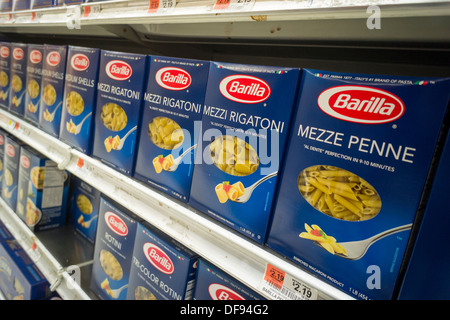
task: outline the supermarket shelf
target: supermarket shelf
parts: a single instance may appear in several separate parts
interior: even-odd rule
[[[66,169],[127,208],[156,227],[162,230],[213,263],[219,266],[251,288],[270,299],[271,297],[260,289],[264,283],[264,276],[267,264],[274,266],[313,289],[317,299],[328,299],[353,300],[354,298],[301,269],[277,254],[251,241],[184,204],[170,198],[129,177],[123,175],[99,161],[68,147],[56,139],[48,135],[27,122],[11,114],[4,110],[0,110],[0,127],[32,146],[57,162],[61,169]]]
[[[56,290],[61,297],[66,300],[89,300],[91,299],[80,286],[69,274],[66,269],[57,261],[53,254],[28,227],[2,199],[0,199],[0,218],[5,225],[14,237],[24,249],[32,260],[47,279],[50,284],[50,288],[52,291]]]

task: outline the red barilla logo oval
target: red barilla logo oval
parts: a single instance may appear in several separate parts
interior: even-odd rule
[[[8,47],[4,46],[2,46],[0,50],[0,55],[2,58],[6,58],[10,56],[9,55],[10,51]]]
[[[30,52],[30,61],[35,64],[40,63],[42,60],[42,54],[39,50],[35,50],[35,49]]]
[[[89,65],[90,64],[89,59],[86,55],[79,53],[74,55],[73,55],[71,59],[71,65],[74,70],[79,71],[83,71],[87,69],[88,69]]]
[[[15,149],[11,144],[7,144],[6,147],[6,151],[8,155],[8,156],[13,157],[15,156]]]
[[[158,70],[155,76],[156,82],[162,87],[169,90],[173,90],[177,91],[187,89],[191,85],[192,81],[191,75],[186,71],[180,68],[172,67],[165,67]]]
[[[119,216],[112,212],[106,212],[105,215],[105,221],[108,227],[115,233],[120,236],[126,236],[128,233],[128,229],[126,224],[123,219],[119,217]]]
[[[132,74],[132,70],[131,66],[127,63],[123,61],[119,60],[113,60],[109,62],[108,62],[105,68],[105,70],[108,76],[112,79],[121,81],[126,80],[130,78]]]
[[[245,75],[232,75],[225,78],[221,81],[219,85],[219,89],[222,95],[228,99],[236,102],[249,104],[260,103],[266,100],[270,96],[271,92],[270,86],[263,80],[253,76]]]
[[[223,285],[215,283],[213,283],[208,287],[208,291],[210,295],[213,300],[246,300],[246,299],[233,290]]]
[[[56,66],[60,63],[61,59],[59,52],[55,51],[52,51],[48,53],[46,59],[47,63],[51,66]]]
[[[23,49],[19,48],[14,48],[13,52],[13,56],[15,60],[22,60],[24,57],[24,53]]]
[[[3,145],[4,143],[4,136],[2,135],[0,135],[0,145]]]
[[[333,87],[322,92],[318,98],[318,105],[321,110],[327,114],[338,119],[355,123],[372,124],[380,124],[390,122],[398,119],[404,114],[405,108],[403,101],[395,95],[387,91],[375,88],[362,86],[341,86]]]
[[[172,261],[168,255],[160,248],[154,244],[150,243],[145,243],[143,246],[143,251],[145,256],[152,265],[158,270],[165,274],[169,275],[174,272],[174,266]]]
[[[30,161],[28,157],[24,156],[22,156],[21,159],[21,163],[24,168],[29,168],[30,166]]]

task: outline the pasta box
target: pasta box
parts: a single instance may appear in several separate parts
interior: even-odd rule
[[[93,147],[93,156],[126,175],[132,176],[135,163],[135,151],[137,143],[141,113],[141,105],[147,67],[146,63],[147,59],[145,55],[102,50],[100,56],[99,77],[97,89],[97,103],[95,121],[96,120]]]
[[[0,42],[0,107],[7,109],[9,108],[9,97],[10,86],[11,56],[11,44],[7,42]]]
[[[16,208],[17,198],[18,177],[19,167],[20,149],[23,144],[20,140],[16,139],[14,136],[7,134],[5,137],[5,142],[3,162],[4,172],[3,170],[2,187],[2,191],[1,195],[3,199],[14,212]]]
[[[112,200],[103,195],[100,198],[98,223],[94,251],[94,260],[90,288],[98,297],[104,300],[125,300],[127,296],[128,283],[133,252],[134,243],[138,221],[134,214]]]
[[[26,91],[27,66],[28,54],[27,55],[28,48],[27,44],[19,43],[11,43],[11,61],[10,82],[11,80],[10,88],[9,97],[10,95],[9,104],[9,110],[14,113],[20,116],[24,116],[25,97]]]
[[[421,207],[421,198],[425,188],[449,98],[450,80],[438,79],[340,73],[312,70],[304,70],[297,112],[291,135],[276,205],[267,245],[308,270],[358,299],[391,299],[416,215]]]
[[[197,254],[196,254],[172,238],[153,228],[148,224],[143,222],[138,225],[133,253],[130,275],[127,300],[191,300],[195,280]]]
[[[189,204],[193,207],[222,222],[246,236],[260,243],[264,242],[277,183],[281,160],[289,131],[290,121],[296,94],[300,69],[211,62],[202,121],[202,133],[199,137]]]
[[[90,154],[92,145],[92,135],[94,124],[98,73],[99,49],[69,46],[68,50],[65,80],[64,97],[59,138],[76,149],[86,154]]]
[[[213,264],[203,259],[199,259],[197,269],[196,282],[193,300],[220,300],[224,301],[237,300],[266,300],[265,298],[219,268]]]
[[[91,242],[94,243],[96,235],[98,221],[99,205],[101,195],[100,191],[96,189],[81,179],[75,176],[72,176],[70,192],[70,223],[74,226],[75,230],[81,234]]]
[[[43,61],[44,53],[44,46],[37,44],[29,44],[27,52],[28,56],[27,68],[26,87],[25,99],[24,114],[24,118],[29,121],[36,125],[39,125],[39,111],[41,100],[41,92],[42,70]]]
[[[135,174],[136,178],[184,202],[188,201],[191,184],[198,135],[200,130],[204,99],[209,69],[209,62],[156,56],[152,56],[149,71],[147,89],[144,94],[144,105],[137,156]]]
[[[44,58],[42,70],[41,93],[41,101],[39,113],[39,125],[42,130],[55,137],[59,136],[64,90],[64,79],[66,64],[67,46],[61,46],[44,44]]]
[[[29,257],[25,251],[16,240],[7,240],[0,243],[0,289],[7,300],[38,300],[47,298],[51,295],[50,286],[45,277]]]
[[[12,11],[29,10],[30,8],[30,2],[33,0],[12,0]]]
[[[20,157],[19,161],[16,214],[24,221],[29,228],[36,231],[49,229],[59,227],[64,225],[66,221],[67,200],[69,196],[70,176],[66,170],[59,169],[56,163],[40,153],[28,145],[25,145],[20,148]]]
[[[55,4],[53,3],[57,0],[29,0],[32,2],[30,3],[31,9],[46,8],[51,7]]]
[[[7,133],[2,129],[0,129],[0,183],[1,185],[4,175],[4,163],[5,145]]]
[[[12,9],[12,1],[14,0],[4,0],[0,2],[0,12],[10,12]]]
[[[450,178],[450,168],[448,165],[450,162],[450,131],[447,136],[428,200],[423,218],[418,229],[418,234],[412,247],[412,251],[401,286],[398,297],[399,300],[448,300],[450,297],[450,292],[448,284],[450,280],[449,274],[450,260],[450,255],[445,244],[447,243],[446,230],[450,222],[450,218],[448,215],[448,208],[442,200],[446,198],[447,190],[447,182]]]
[[[14,238],[10,231],[0,219],[0,242],[2,242],[8,240],[13,240]]]

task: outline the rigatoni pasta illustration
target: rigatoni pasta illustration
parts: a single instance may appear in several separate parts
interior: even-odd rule
[[[183,131],[176,121],[166,117],[154,117],[148,126],[148,133],[152,142],[159,147],[163,149],[170,150],[174,149],[178,147],[182,144],[184,139],[184,135]]]
[[[229,181],[225,181],[215,186],[215,191],[220,203],[224,203],[228,200],[234,201],[236,200],[244,194],[245,190],[244,185],[240,181],[230,185]]]
[[[377,215],[381,208],[381,200],[379,195],[375,189],[366,181],[360,177],[348,171],[333,166],[317,165],[305,169],[298,175],[298,187],[300,192],[308,203],[321,212],[338,219],[350,221],[359,221],[371,219]]]
[[[242,139],[236,137],[224,135],[226,136],[217,137],[210,143],[209,147],[211,158],[214,164],[221,170],[229,174],[237,176],[246,176],[256,171],[259,165],[259,158],[255,149]]]
[[[306,223],[304,224],[306,232],[300,233],[299,237],[302,238],[311,240],[315,242],[332,254],[341,254],[347,256],[347,252],[343,246],[339,245],[334,237],[327,235],[319,226],[315,225],[310,226]]]
[[[156,173],[160,173],[163,171],[161,170],[167,171],[174,163],[174,159],[172,154],[170,154],[165,157],[161,156],[163,155],[159,155],[159,156],[154,158],[152,162],[155,169]]]

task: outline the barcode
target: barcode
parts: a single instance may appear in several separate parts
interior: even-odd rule
[[[290,290],[285,287],[279,285],[270,281],[268,281],[269,286],[277,290],[279,290],[279,293],[285,297],[290,300],[304,300],[304,299],[294,292]]]

